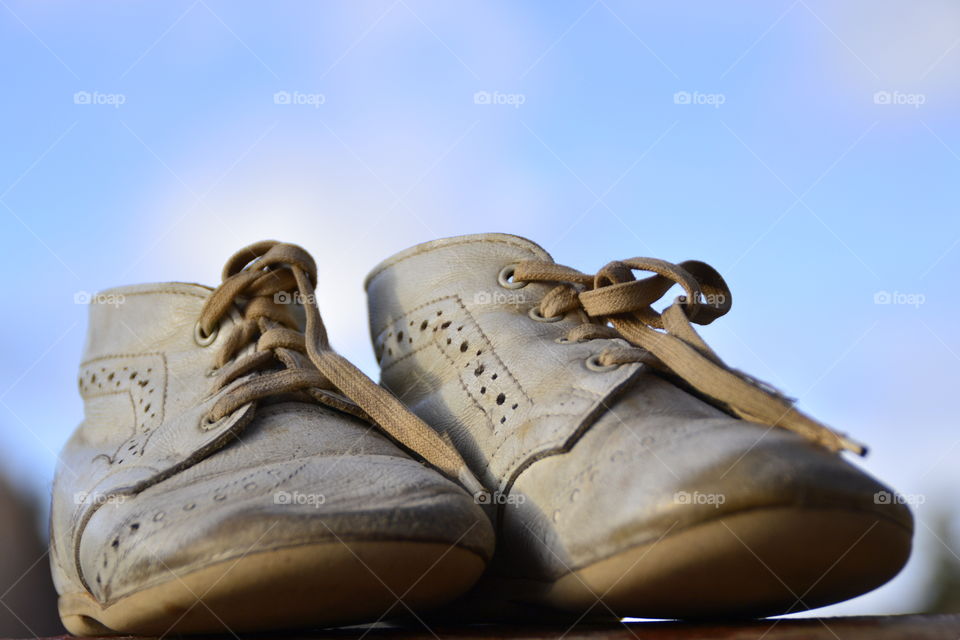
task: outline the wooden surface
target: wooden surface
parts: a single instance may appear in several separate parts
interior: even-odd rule
[[[563,626],[508,626],[484,625],[457,627],[435,626],[428,629],[424,627],[355,627],[314,632],[277,633],[243,636],[247,638],[272,638],[287,640],[347,640],[363,638],[367,640],[543,640],[559,638],[566,640],[864,640],[908,639],[913,640],[960,640],[960,614],[918,615],[777,620],[698,624],[674,622],[644,622],[578,626],[571,628]],[[71,636],[58,636],[55,640],[71,640]]]

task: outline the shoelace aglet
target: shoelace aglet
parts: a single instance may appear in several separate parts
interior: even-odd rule
[[[460,468],[458,474],[458,479],[461,484],[474,498],[478,504],[487,504],[490,498],[490,494],[471,471],[465,465]]]
[[[839,440],[842,448],[850,451],[862,457],[866,456],[868,452],[868,447],[865,445],[849,438],[842,434],[836,434]]]

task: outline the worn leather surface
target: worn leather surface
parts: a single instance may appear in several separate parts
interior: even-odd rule
[[[509,289],[497,280],[502,270],[518,260],[552,260],[543,249],[524,239],[499,233],[430,241],[389,258],[371,272],[367,282],[372,342],[381,367],[381,381],[415,412],[454,441],[479,478],[500,494],[497,571],[513,576],[548,581],[665,534],[728,513],[770,506],[804,506],[862,510],[913,528],[908,508],[873,498],[877,492],[893,492],[840,457],[790,432],[733,418],[635,363],[595,372],[585,365],[588,358],[601,352],[609,340],[566,343],[557,340],[582,321],[571,315],[554,322],[537,321],[528,314],[551,287],[535,283]],[[683,494],[723,495],[722,504],[684,499]]]
[[[210,289],[198,285],[174,284],[132,286],[105,292],[101,300],[122,300],[120,304],[93,304],[90,308],[90,325],[78,382],[85,409],[84,419],[62,451],[53,492],[51,561],[58,593],[87,591],[104,603],[224,559],[285,547],[327,541],[394,540],[456,543],[486,558],[494,542],[489,524],[467,493],[435,472],[414,461],[365,422],[316,403],[281,398],[243,407],[215,424],[207,424],[202,418],[224,391],[214,393],[214,356],[234,321],[228,318],[211,344],[202,347],[194,338],[195,322]]]

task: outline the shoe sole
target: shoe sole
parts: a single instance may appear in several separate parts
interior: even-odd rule
[[[505,619],[525,619],[538,610],[549,617],[546,607],[569,617],[625,617],[683,619],[761,617],[801,611],[845,600],[876,588],[897,574],[909,557],[912,532],[903,525],[865,512],[830,509],[785,507],[752,510],[727,515],[665,535],[662,539],[639,545],[569,573],[551,583],[488,577],[462,604],[468,616],[480,610]]]
[[[468,590],[484,570],[486,562],[472,551],[442,543],[384,541],[378,542],[330,542],[260,552],[222,561],[101,605],[87,593],[63,594],[58,601],[61,619],[70,633],[83,636],[118,634],[165,635],[169,633],[218,633],[339,625],[373,620],[391,613],[398,615],[443,604]]]

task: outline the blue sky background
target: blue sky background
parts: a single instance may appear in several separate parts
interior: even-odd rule
[[[803,408],[873,446],[862,466],[906,494],[919,496],[917,550],[904,574],[872,594],[820,612],[836,614],[903,612],[917,609],[933,563],[960,546],[937,528],[943,513],[956,513],[960,462],[957,397],[960,248],[960,82],[960,5],[945,0],[910,2],[798,0],[660,3],[619,0],[464,2],[394,0],[253,3],[210,0],[173,0],[163,3],[0,0],[0,233],[5,251],[4,331],[0,332],[0,461],[22,487],[45,500],[59,449],[83,414],[75,380],[87,313],[74,295],[121,284],[174,280],[216,283],[223,261],[238,247],[266,236],[301,243],[320,263],[320,304],[335,346],[376,377],[361,280],[377,261],[413,244],[442,236],[498,230],[531,237],[564,263],[591,272],[613,259],[641,256],[705,260],[723,272],[734,293],[734,310],[702,333],[726,360],[797,395]],[[889,292],[893,304],[876,304],[877,292]]]

